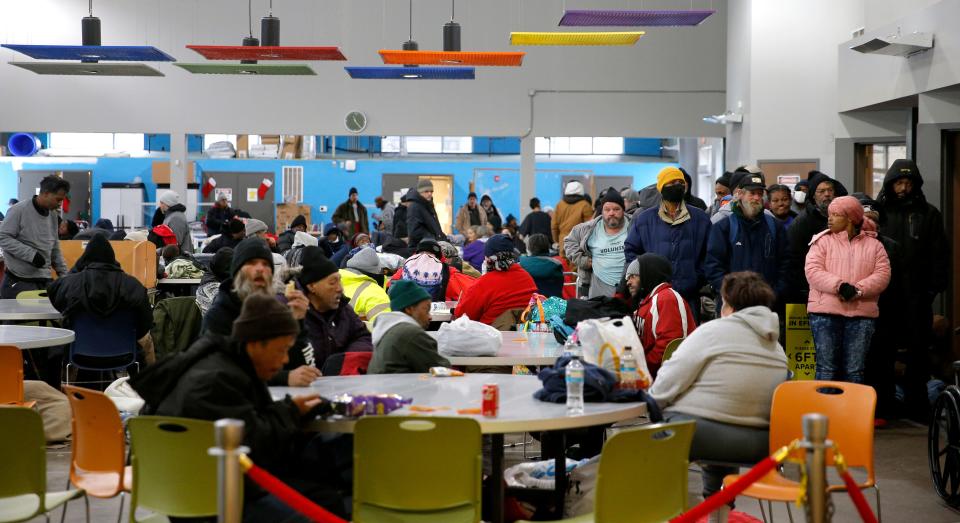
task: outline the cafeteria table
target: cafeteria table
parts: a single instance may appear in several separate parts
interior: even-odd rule
[[[0,345],[14,345],[23,350],[57,346],[73,342],[75,338],[74,331],[60,328],[16,325],[0,325]]]
[[[0,299],[0,321],[44,321],[57,320],[61,319],[61,315],[59,311],[55,309],[48,298],[31,298],[27,299]]]
[[[467,374],[461,377],[437,378],[422,374],[395,374],[321,377],[307,387],[269,387],[275,400],[290,395],[317,393],[329,400],[340,394],[362,395],[375,394],[394,394],[413,399],[413,406],[436,408],[433,412],[412,411],[407,407],[395,411],[390,415],[445,416],[458,416],[458,410],[480,408],[483,384],[498,384],[500,397],[499,414],[495,417],[467,414],[478,421],[482,433],[492,437],[492,454],[491,458],[494,489],[492,500],[494,523],[503,522],[504,433],[545,432],[543,441],[545,453],[555,460],[556,470],[565,470],[565,430],[610,424],[647,415],[645,403],[586,403],[583,415],[567,416],[565,404],[542,402],[533,398],[533,393],[542,387],[536,376],[499,374]],[[335,433],[353,433],[355,418],[316,419],[309,423],[308,430]],[[555,506],[562,513],[567,485],[566,475],[558,474],[552,495]]]

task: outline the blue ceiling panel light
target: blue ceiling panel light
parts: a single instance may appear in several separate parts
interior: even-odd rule
[[[38,45],[16,44],[3,44],[2,47],[16,51],[35,59],[50,60],[99,61],[104,60],[108,61],[141,62],[172,62],[176,61],[174,57],[152,46],[113,46],[91,45]]]
[[[352,79],[411,80],[475,80],[475,68],[471,67],[414,67],[357,66],[344,68]]]

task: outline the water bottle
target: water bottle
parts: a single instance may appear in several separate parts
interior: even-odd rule
[[[582,415],[584,412],[584,365],[581,363],[579,354],[574,354],[570,362],[567,364],[565,374],[567,415]]]
[[[637,362],[630,346],[625,347],[620,359],[620,380],[617,388],[628,390],[635,390],[639,388],[639,376],[637,368]]]

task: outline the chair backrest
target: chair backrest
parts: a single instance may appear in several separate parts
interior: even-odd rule
[[[208,449],[215,445],[213,423],[209,421],[161,416],[139,416],[128,421],[131,439],[131,449],[133,472],[131,503],[131,521],[138,506],[167,516],[184,517],[198,517],[215,516],[217,512],[217,460],[208,454]]]
[[[117,409],[112,400],[101,392],[64,384],[63,389],[70,403],[73,416],[72,425],[73,439],[72,443],[71,478],[76,467],[84,471],[103,472],[112,472],[120,475],[117,493],[121,490],[125,463],[125,450],[124,429]]]
[[[71,360],[73,356],[81,356],[102,358],[129,355],[135,358],[137,345],[136,326],[136,321],[133,310],[119,310],[107,317],[103,317],[87,312],[83,312],[72,318],[71,325],[75,333],[75,340],[70,348]]]
[[[47,291],[44,289],[37,290],[32,290],[19,292],[16,296],[16,299],[31,299],[44,298],[48,297]]]
[[[684,422],[655,424],[638,429],[619,432],[607,441],[601,453],[597,479],[594,515],[595,520],[607,523],[635,523],[667,521],[683,512],[686,508],[688,489],[687,480],[688,458],[695,427],[693,420]]]
[[[24,362],[20,349],[16,346],[4,345],[0,345],[0,404],[11,403],[18,403],[23,402],[24,396],[23,384],[24,376],[23,368]]]
[[[873,388],[865,385],[843,382],[821,381],[788,381],[779,385],[775,391],[772,400],[769,441],[771,451],[802,437],[802,415],[810,413],[820,413],[829,417],[828,438],[837,443],[849,466],[866,468],[870,482],[874,479],[873,447],[874,419],[876,400],[876,393]],[[829,452],[827,461],[833,464],[833,453]]]
[[[430,511],[468,507],[473,506],[477,522],[480,517],[480,495],[482,464],[481,435],[479,423],[469,418],[371,416],[362,418],[356,423],[354,449],[354,478],[353,501],[355,518],[363,505],[398,511]]]
[[[670,359],[685,338],[678,338],[670,341],[666,346],[664,352],[662,356],[662,361],[664,362]]]
[[[3,471],[0,475],[0,498],[34,493],[40,497],[41,511],[44,505],[44,494],[46,490],[46,443],[43,431],[42,420],[39,413],[31,409],[19,407],[5,407],[0,409],[0,459]]]

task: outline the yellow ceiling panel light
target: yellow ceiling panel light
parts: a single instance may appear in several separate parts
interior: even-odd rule
[[[646,33],[642,31],[634,32],[512,32],[510,36],[510,44],[516,46],[623,46],[634,45]]]

